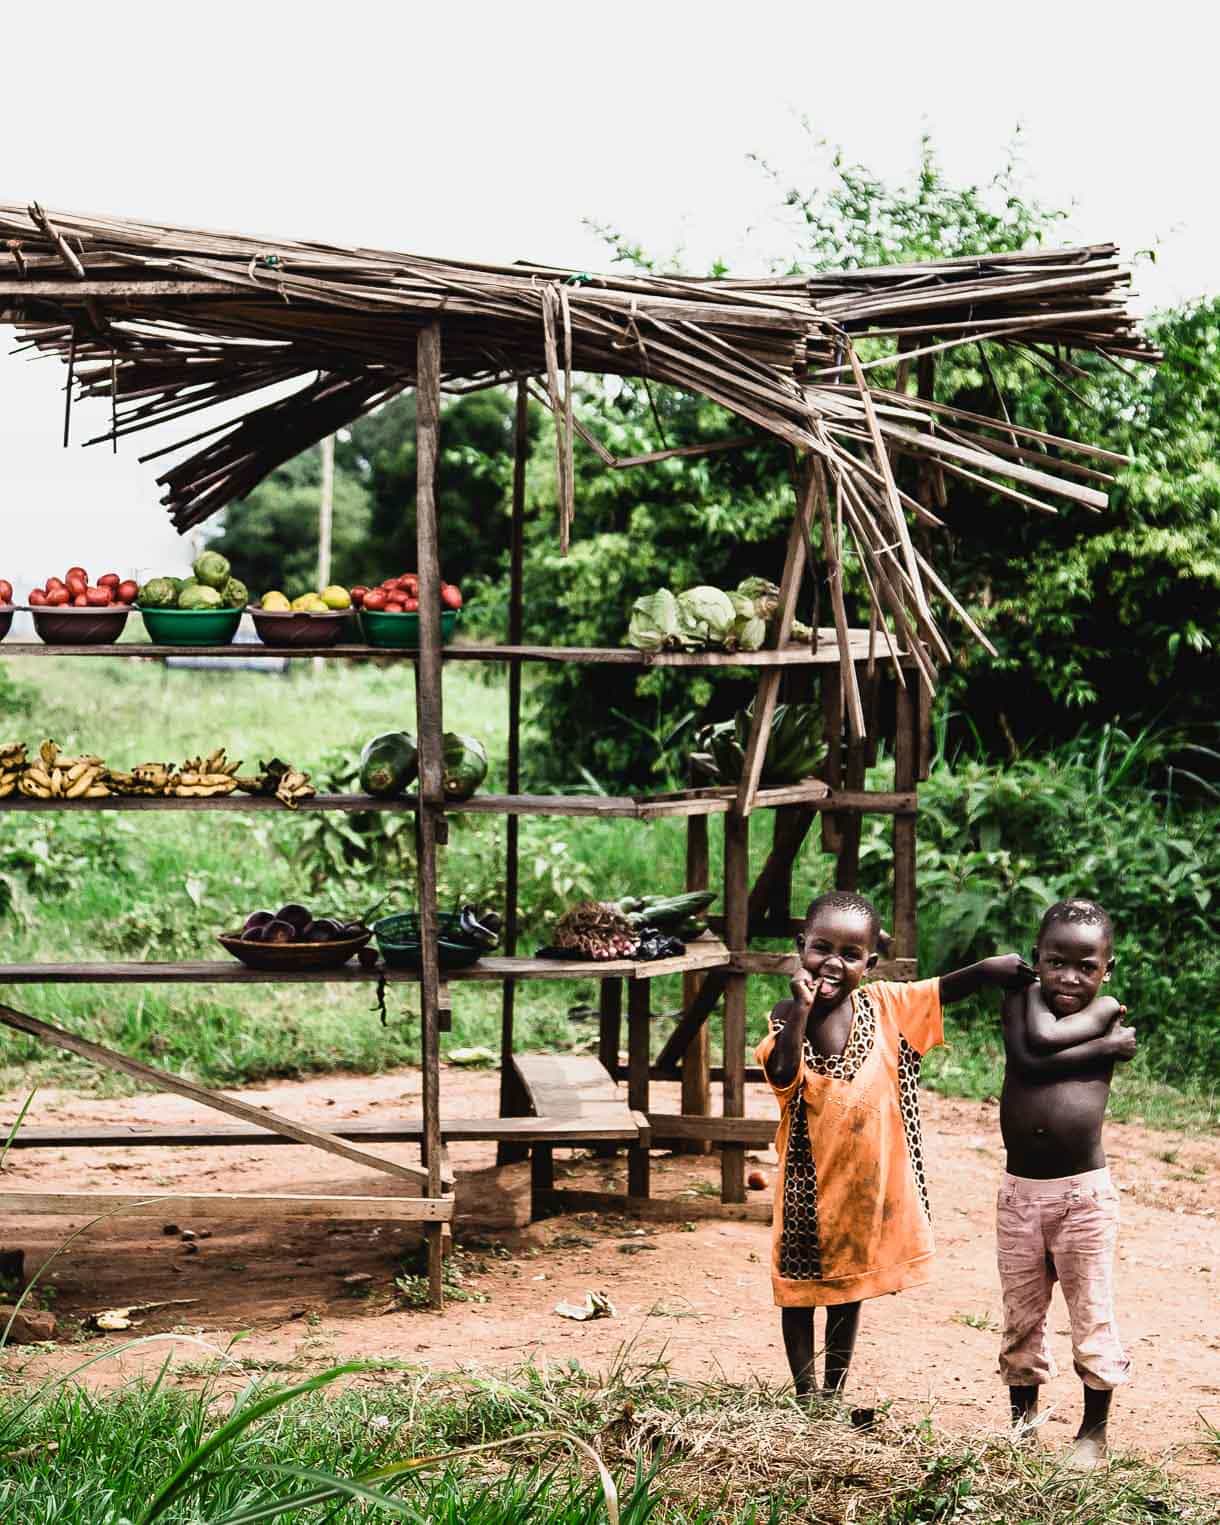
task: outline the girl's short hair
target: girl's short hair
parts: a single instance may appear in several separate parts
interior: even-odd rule
[[[868,919],[870,926],[870,937],[874,945],[877,944],[881,930],[880,916],[872,902],[865,897],[854,892],[840,891],[829,891],[815,898],[808,906],[805,917],[806,928],[821,910],[845,911],[862,915]]]
[[[1040,924],[1037,940],[1039,944],[1049,928],[1058,925],[1089,925],[1099,927],[1105,935],[1108,945],[1113,949],[1114,933],[1112,921],[1108,913],[1095,901],[1080,897],[1074,897],[1054,903],[1045,913]]]

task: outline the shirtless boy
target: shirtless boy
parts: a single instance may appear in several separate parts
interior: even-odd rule
[[[1017,1425],[1027,1426],[1037,1413],[1039,1387],[1055,1373],[1046,1340],[1046,1317],[1055,1280],[1060,1282],[1069,1312],[1075,1369],[1084,1384],[1083,1418],[1072,1449],[1070,1464],[1085,1470],[1096,1466],[1105,1457],[1107,1424],[1113,1389],[1128,1380],[1129,1362],[1118,1337],[1113,1308],[1112,1271],[1119,1212],[1102,1145],[1102,1127],[1115,1061],[1130,1059],[1135,1051],[1135,1030],[1119,1023],[1126,1009],[1100,991],[1113,971],[1113,928],[1108,914],[1092,900],[1076,899],[1055,903],[1043,916],[1033,957],[1039,984],[1004,996],[1003,1021],[1007,1063],[1001,1103],[1001,1129],[1006,1151],[1006,1172],[997,1200],[997,1252],[1005,1315],[999,1366]]]

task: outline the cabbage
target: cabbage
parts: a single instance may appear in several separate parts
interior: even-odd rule
[[[644,652],[654,652],[679,642],[679,618],[678,603],[670,589],[661,589],[657,593],[639,598],[633,603],[627,638],[629,645]]]
[[[712,645],[723,646],[731,637],[737,613],[728,595],[719,589],[705,585],[690,589],[679,595],[677,602],[678,617],[681,634],[688,644],[698,646]]]
[[[738,621],[734,628],[734,640],[737,649],[744,652],[755,652],[761,649],[766,639],[767,627],[766,622],[758,616],[745,621]]]
[[[751,576],[744,579],[738,584],[737,593],[749,599],[754,603],[758,616],[768,622],[777,611],[780,593],[779,586],[764,578],[757,576]]]

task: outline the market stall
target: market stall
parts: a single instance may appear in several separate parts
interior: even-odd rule
[[[153,453],[179,457],[160,477],[167,509],[180,532],[201,524],[284,462],[410,386],[417,393],[417,645],[391,654],[415,670],[419,787],[397,798],[331,794],[292,801],[298,810],[410,810],[418,826],[419,971],[349,966],[295,977],[344,981],[415,980],[422,993],[423,1118],[391,1133],[421,1143],[420,1169],[208,1091],[0,1004],[1,1024],[232,1115],[254,1130],[325,1149],[411,1185],[387,1210],[419,1221],[428,1239],[432,1295],[439,1306],[444,1232],[454,1205],[443,1140],[473,1136],[441,1114],[439,1052],[451,980],[495,980],[503,985],[501,1116],[477,1135],[534,1154],[535,1209],[613,1205],[649,1213],[649,1149],[674,1145],[721,1150],[723,1212],[745,1214],[744,1150],[762,1136],[745,1114],[747,980],[791,968],[789,955],[751,951],[751,937],[790,935],[792,865],[817,820],[841,888],[855,887],[862,814],[893,818],[892,977],[911,977],[916,964],[915,817],[931,695],[952,648],[931,607],[939,599],[975,640],[988,644],[933,563],[929,537],[946,474],[977,482],[1023,507],[1104,509],[1114,454],[934,400],[936,356],[965,344],[1019,348],[1058,375],[1074,352],[1097,352],[1117,362],[1154,358],[1125,305],[1126,274],[1109,245],[760,280],[709,280],[441,261],[390,252],[264,240],[0,204],[0,321],[16,326],[20,342],[67,365],[66,438],[74,395],[108,399],[113,440],[184,421],[184,438]],[[773,441],[791,454],[795,508],[783,566],[760,634],[747,645],[690,639],[598,649],[528,645],[521,604],[526,415],[531,396],[553,414],[561,546],[580,530],[572,457],[579,438],[613,471],[658,459]],[[734,782],[657,795],[581,798],[520,793],[521,664],[533,662],[754,669],[758,688]],[[525,814],[687,818],[687,889],[707,886],[710,818],[724,820],[723,917],[675,956],[550,960],[518,956],[518,819]],[[443,394],[508,384],[518,388],[509,624],[504,645],[446,644],[441,636],[441,534],[435,492]],[[446,973],[438,960],[437,859],[454,808],[506,816],[505,953]],[[631,375],[698,393],[727,409],[747,431],[713,444],[616,460],[576,417],[574,374]],[[503,661],[509,669],[509,792],[451,802],[442,784],[444,662]],[[514,997],[519,981],[576,978],[601,981],[600,1074],[514,1059]],[[245,983],[285,976],[209,963],[29,965],[0,969],[0,983]],[[828,752],[822,775],[764,788],[768,740],[784,686],[821,706]],[[552,1148],[582,1143],[630,1149],[628,1199],[557,1192],[549,1171]],[[5,796],[5,810],[276,809],[264,794],[121,796]],[[4,642],[0,652],[26,657],[242,655],[237,646],[60,642]],[[667,972],[684,975],[683,1007],[654,1059],[650,981]],[[848,555],[860,566],[872,614],[867,628],[850,628],[841,572]],[[749,828],[759,809],[774,815],[771,853],[752,887],[748,871]],[[797,600],[813,580],[825,585],[833,626],[800,628]],[[663,1117],[650,1110],[650,1078],[682,1075],[682,1113]],[[0,1193],[0,1212],[82,1212],[84,1202]],[[289,656],[366,659],[368,643],[294,644]],[[892,787],[867,789],[865,771],[881,739],[891,743]],[[708,1064],[707,1020],[723,1006],[723,1065]],[[923,493],[903,487],[895,462],[915,460]],[[294,1208],[311,1214],[370,1211],[331,1200]],[[722,1115],[711,1116],[710,1083],[721,1080]],[[283,1199],[259,1199],[258,1212],[295,1207]],[[619,1062],[626,987],[627,1063]],[[195,416],[215,407],[222,419],[202,428]],[[626,1077],[626,1104],[604,1088]]]

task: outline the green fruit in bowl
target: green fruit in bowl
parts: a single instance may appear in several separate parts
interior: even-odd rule
[[[249,591],[246,585],[238,579],[230,576],[221,592],[222,605],[229,609],[244,609],[249,601]]]
[[[222,595],[214,588],[203,585],[196,585],[184,589],[179,596],[178,605],[179,609],[186,611],[216,609],[223,607]]]
[[[177,593],[172,580],[168,578],[152,578],[141,587],[138,594],[138,602],[141,607],[154,609],[174,607],[177,599]]]
[[[219,591],[223,590],[231,575],[231,567],[229,561],[217,552],[209,551],[203,553],[193,564],[193,573],[199,583]]]

